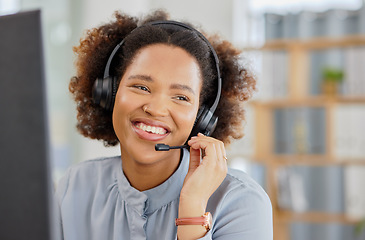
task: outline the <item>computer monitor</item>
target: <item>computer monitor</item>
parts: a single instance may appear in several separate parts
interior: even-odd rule
[[[52,195],[52,181],[50,171],[49,144],[45,89],[45,79],[43,57],[41,18],[40,10],[24,12],[4,16],[0,16],[0,239],[9,240],[33,239],[40,240],[46,240],[53,239]]]

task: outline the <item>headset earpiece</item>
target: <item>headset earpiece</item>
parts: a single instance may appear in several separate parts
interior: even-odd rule
[[[193,136],[195,136],[199,133],[201,133],[207,136],[211,136],[210,135],[215,129],[218,121],[218,117],[214,116],[210,109],[207,107],[203,105],[199,110],[194,126],[188,139],[189,139]]]
[[[117,91],[116,82],[117,84],[115,77],[107,77],[103,79],[99,78],[95,80],[92,91],[92,96],[94,103],[98,104],[99,105],[105,109],[109,111],[111,111],[113,108],[115,100],[115,96]]]

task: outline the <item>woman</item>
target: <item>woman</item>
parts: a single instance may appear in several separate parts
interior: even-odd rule
[[[245,174],[236,170],[227,169],[225,147],[231,140],[242,137],[241,122],[245,114],[240,103],[248,99],[255,88],[255,80],[239,62],[239,52],[226,41],[220,41],[218,37],[205,38],[202,34],[188,25],[178,22],[168,21],[165,12],[157,11],[142,21],[119,13],[115,14],[116,20],[89,31],[86,36],[74,50],[78,55],[77,64],[77,75],[71,79],[70,90],[77,103],[78,130],[86,137],[103,140],[106,145],[120,145],[122,156],[83,162],[70,168],[59,184],[56,195],[58,201],[63,239],[218,239],[272,239],[272,220],[270,200],[262,188]],[[188,145],[178,150],[156,151],[155,146],[160,143],[175,146]]]

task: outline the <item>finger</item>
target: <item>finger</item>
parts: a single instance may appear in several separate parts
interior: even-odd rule
[[[192,148],[190,150],[190,156],[189,171],[191,170],[195,170],[200,164],[200,160],[201,158],[200,153],[200,149],[196,149]]]
[[[227,160],[227,156],[224,144],[225,143],[221,142],[220,141],[219,146],[221,150],[222,156],[222,160],[226,163],[228,159]]]
[[[223,142],[214,138],[206,136],[204,136],[203,134],[201,135],[205,137],[207,141],[214,142],[216,146],[218,154],[218,158],[219,160],[223,160],[225,163],[227,160],[225,147]]]
[[[219,156],[223,155],[222,154],[219,147],[217,148],[215,142],[208,141],[205,139],[201,139],[188,144],[190,144],[191,148],[198,150],[196,149],[202,149],[204,152],[203,160],[212,160],[217,161]]]
[[[214,142],[219,141],[211,137],[206,136],[200,133],[198,135],[191,138],[188,143],[194,143],[198,141],[202,141],[202,140],[214,143]]]
[[[227,159],[226,154],[225,147],[223,142],[218,140],[211,137],[205,136],[203,134],[199,133],[198,136],[194,137],[191,141],[190,143],[195,146],[197,146],[195,143],[198,141],[207,141],[212,143],[215,144],[217,151],[217,158],[220,160],[225,162],[226,164]]]

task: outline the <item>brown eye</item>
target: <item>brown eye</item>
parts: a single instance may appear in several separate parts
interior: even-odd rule
[[[174,98],[180,101],[184,101],[188,102],[191,100],[187,97],[182,95],[181,96],[177,96]]]
[[[150,91],[146,86],[140,85],[135,85],[134,87],[143,91],[150,92]]]

